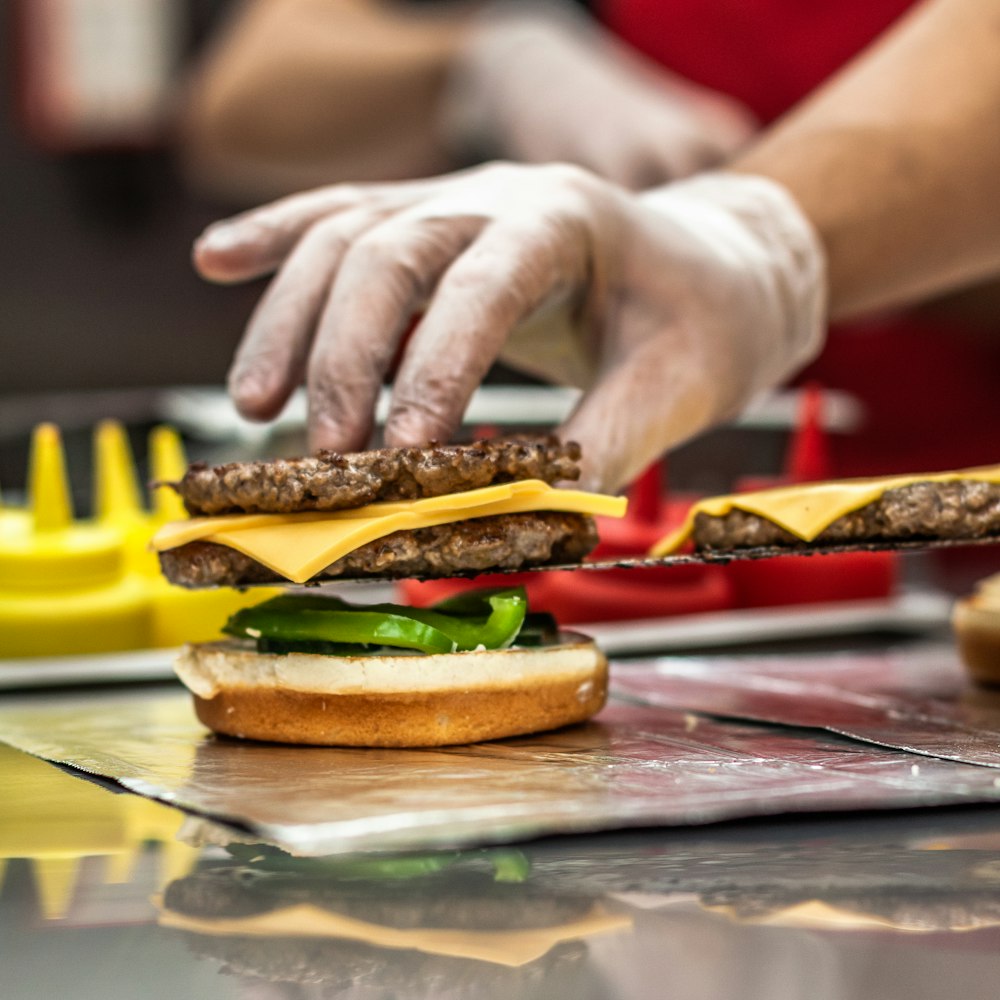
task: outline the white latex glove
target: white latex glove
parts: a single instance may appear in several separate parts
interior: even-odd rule
[[[281,266],[250,323],[231,370],[230,389],[242,414],[259,418],[275,416],[302,375],[307,373],[312,445],[346,451],[367,444],[378,390],[411,317],[429,299],[426,313],[407,344],[394,383],[385,441],[396,446],[450,439],[476,386],[496,358],[503,355],[556,381],[576,380],[589,390],[559,433],[582,444],[586,487],[617,490],[667,448],[738,412],[758,391],[774,385],[809,360],[821,345],[824,313],[824,256],[813,231],[784,189],[764,178],[734,174],[708,175],[637,196],[575,167],[496,164],[440,179],[403,185],[337,186],[287,199],[210,228],[195,246],[195,262],[205,277],[239,281]],[[537,322],[540,315],[570,317],[572,324]]]
[[[612,181],[634,189],[648,188],[722,163],[756,131],[753,116],[733,99],[688,82],[648,61],[564,4],[501,4],[484,11],[476,20],[457,59],[442,103],[445,139],[460,153],[470,150],[479,159],[501,158],[525,162],[566,162],[581,165]]]

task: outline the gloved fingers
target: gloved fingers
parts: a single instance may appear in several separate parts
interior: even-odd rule
[[[565,234],[545,221],[492,223],[446,271],[429,308],[407,346],[395,381],[385,435],[387,444],[401,446],[450,439],[458,427],[471,396],[498,355],[512,329],[554,294],[563,294],[582,283],[586,270],[582,241],[565,239]]]
[[[311,341],[330,287],[341,260],[354,239],[381,220],[381,215],[369,207],[334,215],[314,225],[297,244],[268,288],[255,310],[235,355],[228,377],[229,392],[239,412],[249,419],[269,420],[278,414],[293,390],[303,379]]]
[[[694,370],[670,357],[659,342],[652,340],[638,345],[632,352],[604,371],[557,432],[563,440],[578,441],[582,449],[580,488],[612,493],[619,492],[667,449],[689,438],[709,425],[714,415],[714,399]]]
[[[195,242],[193,250],[194,265],[203,278],[220,283],[239,283],[274,272],[306,231],[323,218],[367,205],[376,205],[397,209],[412,203],[432,190],[437,181],[423,180],[396,184],[340,184],[290,196],[210,225]]]
[[[685,117],[666,128],[655,129],[655,120],[649,125],[637,125],[628,142],[619,143],[614,159],[613,171],[604,171],[610,179],[633,191],[642,191],[685,178],[718,164],[728,155],[728,150],[694,120]]]
[[[600,161],[587,164],[599,175],[631,191],[639,191],[664,184],[674,179],[677,173],[677,167],[671,159],[663,156],[654,148],[649,145],[636,143],[627,149],[620,148],[608,156],[600,157]]]
[[[661,142],[661,155],[664,161],[671,164],[671,175],[664,180],[680,180],[718,166],[736,151],[721,137],[715,136],[700,128],[692,126],[687,134],[666,148],[667,144]],[[645,189],[666,181],[662,181],[646,184]]]
[[[369,438],[379,389],[411,318],[433,290],[445,270],[475,237],[483,225],[483,218],[476,215],[417,217],[401,214],[377,226],[355,242],[345,256],[321,316],[308,366],[310,446],[340,451],[364,448]]]
[[[702,162],[703,138],[695,132],[688,130],[684,121],[674,121],[670,115],[652,115],[652,121],[636,120],[615,123],[594,134],[576,135],[561,156],[565,161],[577,163],[601,177],[629,190],[638,191],[664,184],[692,173]]]

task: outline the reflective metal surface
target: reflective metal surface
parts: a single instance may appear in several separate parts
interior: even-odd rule
[[[996,997],[1000,972],[1000,812],[995,808],[732,823],[721,826],[559,838],[512,847],[389,858],[289,859],[260,846],[192,849],[172,841],[181,814],[134,796],[116,794],[0,747],[0,855],[7,867],[0,883],[0,995],[6,1000],[124,1000],[134,998],[265,1000],[424,998],[634,1000],[674,997],[702,1000],[935,1000],[943,996],[980,1000]]]
[[[821,729],[912,753],[996,768],[1000,766],[1000,693],[973,685],[967,678],[952,645],[930,645],[869,654],[682,659],[672,658],[617,665],[616,692],[645,704],[681,707],[718,716]]]
[[[668,707],[623,704],[615,701],[591,724],[526,738],[436,750],[368,750],[285,746],[212,738],[196,720],[185,692],[171,687],[109,694],[11,698],[0,709],[0,740],[42,757],[115,780],[128,789],[251,832],[251,836],[302,855],[452,848],[511,842],[546,835],[658,825],[690,825],[741,817],[803,812],[945,805],[1000,801],[1000,777],[994,769],[923,758],[812,730],[719,721]],[[656,671],[648,671],[646,698],[655,695]],[[622,672],[635,689],[643,668]],[[873,669],[863,660],[855,669]]]

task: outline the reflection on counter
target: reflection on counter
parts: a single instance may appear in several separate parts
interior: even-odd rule
[[[161,886],[193,868],[199,851],[175,839],[182,822],[182,814],[158,803],[129,794],[115,794],[88,782],[61,773],[53,766],[0,744],[0,774],[3,784],[3,807],[0,811],[0,888],[17,877],[30,880],[35,913],[43,919],[82,925],[92,923],[150,923],[155,917],[147,898]],[[15,876],[14,868],[21,868],[21,876]]]
[[[82,781],[30,757],[0,751],[0,854],[9,859],[0,897],[0,994],[4,999],[145,1000],[384,1000],[388,998],[651,1000],[670,995],[692,1000],[934,1000],[943,995],[992,1000],[1000,972],[1000,815],[994,810],[726,824],[712,828],[549,839],[512,848],[300,859],[204,822],[159,805]],[[173,840],[178,830],[189,840],[213,844],[198,850]]]
[[[870,942],[872,933],[893,940],[899,932],[979,930],[999,925],[1000,820],[964,828],[959,824],[912,838],[899,823],[805,825],[806,835],[752,826],[721,831],[717,836],[666,833],[550,841],[513,848],[374,857],[296,858],[266,845],[234,843],[167,887],[161,902],[160,925],[180,935],[195,956],[214,964],[236,981],[238,997],[455,997],[652,998],[686,986],[698,997],[785,998],[802,995],[792,987],[817,975],[813,996],[842,997],[836,940]],[[775,978],[788,980],[774,992]]]
[[[250,980],[377,986],[392,995],[408,987],[407,996],[434,996],[447,982],[472,982],[496,996],[551,997],[557,980],[564,993],[568,975],[583,989],[576,975],[586,964],[587,941],[595,936],[630,930],[633,920],[617,906],[603,906],[599,894],[565,887],[557,892],[532,882],[529,859],[516,849],[438,853],[374,859],[298,859],[262,845],[232,845],[230,860],[205,862],[196,872],[169,885],[164,896],[161,925],[181,931],[196,954],[225,962],[226,969]]]

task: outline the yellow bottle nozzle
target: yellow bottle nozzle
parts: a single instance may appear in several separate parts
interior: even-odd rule
[[[36,532],[58,531],[66,528],[72,523],[73,513],[65,465],[65,458],[59,430],[54,424],[46,423],[36,427],[32,439],[29,474],[29,507]]]
[[[41,912],[45,919],[53,920],[64,918],[72,901],[80,870],[81,862],[80,857],[68,856],[55,856],[34,859],[33,864],[35,880]]]
[[[179,481],[184,475],[188,465],[180,435],[174,428],[159,425],[150,432],[149,447],[151,479],[156,482]],[[153,519],[157,524],[186,518],[187,514],[180,498],[173,490],[167,487],[160,487],[153,492]]]
[[[124,427],[118,421],[106,420],[97,425],[94,436],[94,513],[98,520],[115,522],[135,521],[144,515],[132,453]]]

